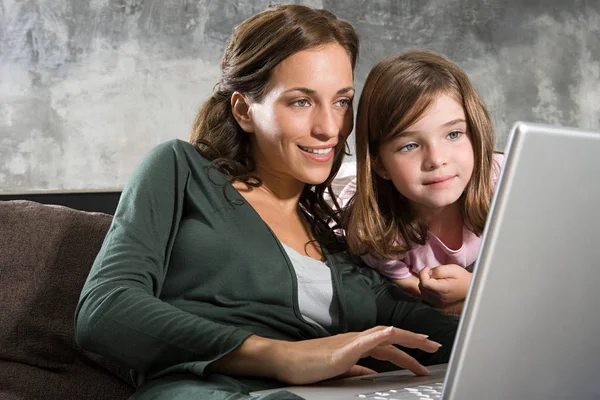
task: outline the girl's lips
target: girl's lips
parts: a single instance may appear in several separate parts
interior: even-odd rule
[[[446,175],[448,176],[444,176],[428,181],[424,182],[424,185],[427,186],[436,185],[440,185],[445,183],[451,180],[456,176],[453,175]]]

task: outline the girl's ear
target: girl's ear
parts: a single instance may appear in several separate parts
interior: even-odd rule
[[[381,162],[382,161],[378,158],[372,163],[372,167],[375,172],[379,177],[383,179],[388,180],[390,179],[385,168]]]
[[[254,133],[254,125],[251,114],[250,109],[250,102],[246,96],[236,91],[232,94],[231,101],[231,105],[232,113],[237,122],[244,131],[248,133]]]

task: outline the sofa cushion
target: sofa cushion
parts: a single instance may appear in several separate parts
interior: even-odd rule
[[[28,201],[0,201],[0,399],[126,399],[134,392],[127,371],[103,358],[80,349],[74,340],[74,312],[81,289],[113,217],[107,214],[83,212],[60,206],[44,205]]]

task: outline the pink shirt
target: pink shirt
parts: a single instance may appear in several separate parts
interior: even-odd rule
[[[384,275],[393,279],[405,279],[418,272],[426,266],[434,267],[447,264],[455,264],[466,267],[476,261],[482,239],[463,226],[463,242],[461,248],[457,250],[450,249],[438,238],[429,231],[427,242],[423,245],[413,245],[412,249],[408,251],[402,260],[380,260],[368,255],[363,257],[364,261],[371,267],[377,269]],[[344,188],[340,194],[339,199],[341,205],[345,206],[356,191],[356,179],[352,179]],[[497,181],[500,168],[504,160],[503,154],[495,153],[493,157],[494,161],[491,178],[494,189]]]

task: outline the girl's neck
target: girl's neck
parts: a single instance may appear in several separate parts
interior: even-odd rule
[[[463,239],[462,235],[464,224],[459,202],[456,202],[450,205],[434,211],[429,210],[421,215],[427,225],[429,232],[433,234],[445,244],[449,248],[456,251],[462,247]]]

